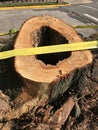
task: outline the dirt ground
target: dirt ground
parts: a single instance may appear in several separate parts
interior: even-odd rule
[[[84,84],[82,85],[83,89],[81,87],[78,92],[76,89],[76,91],[78,96],[77,101],[78,99],[78,104],[80,108],[80,113],[79,117],[76,117],[76,108],[74,107],[69,116],[67,120],[63,126],[62,126],[61,130],[97,130],[98,128],[98,49],[95,49],[91,51],[93,55],[94,59],[90,72],[86,77],[86,84]],[[10,66],[8,65],[9,61],[8,59],[5,63],[5,60],[1,60],[3,61],[0,61],[0,89],[7,97],[4,96],[4,100],[2,100],[0,98],[0,110],[2,110],[2,104],[4,104],[4,102],[2,101],[10,102],[6,105],[5,103],[5,106],[3,105],[6,109],[5,111],[6,111],[8,107],[8,111],[10,111],[11,107],[12,107],[15,105],[13,101],[18,94],[20,93],[21,89],[20,87],[16,87],[18,86],[16,85],[21,86],[20,80],[19,82],[16,75],[14,75],[13,83],[12,81],[11,83],[8,79],[9,76],[7,72],[11,70],[9,69],[13,66],[10,64]],[[13,122],[14,126],[10,129],[13,130],[35,130],[34,126],[33,129],[31,126],[33,125],[32,121],[33,121],[31,113],[26,113],[19,119],[14,119]],[[10,38],[7,37],[6,39],[2,38],[0,38],[0,44],[1,48],[4,44],[12,43],[13,43],[15,38],[14,38],[10,36]],[[93,34],[93,35],[87,38],[84,38],[84,41],[94,40],[98,40],[98,34]],[[3,127],[8,124],[7,123],[6,119],[2,119],[4,120],[0,120],[0,130],[4,130]],[[12,44],[9,47],[9,45],[4,48],[4,46],[3,49],[4,50],[9,49],[13,49]],[[11,77],[12,73],[9,72]],[[14,84],[16,81],[17,83],[18,84]],[[13,72],[14,74],[14,70],[13,68]],[[2,48],[1,50],[0,48],[1,52],[2,50]],[[6,106],[8,105],[9,103],[9,106]],[[11,120],[10,123],[12,123]],[[70,89],[69,91],[71,92]],[[9,99],[10,97],[10,101]],[[39,130],[41,130],[40,128]]]
[[[81,109],[81,113],[79,117],[77,118],[75,118],[74,111],[74,109],[71,113],[66,123],[65,122],[66,130],[97,130],[98,128],[98,49],[95,49],[91,51],[93,55],[94,59],[93,65],[92,66],[90,75],[87,78],[87,83],[84,88],[82,92],[82,95],[80,99],[79,100],[79,104]],[[98,34],[93,34],[92,36],[85,38],[84,37],[84,41],[97,40],[98,40]]]

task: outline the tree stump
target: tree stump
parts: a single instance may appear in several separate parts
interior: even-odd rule
[[[60,129],[62,124],[67,120],[63,117],[65,116],[68,117],[68,115],[73,107],[74,103],[74,101],[73,100],[69,98],[69,102],[67,103],[71,106],[66,111],[70,111],[69,112],[65,112],[65,109],[64,104],[62,108],[60,105],[58,109],[62,109],[61,113],[61,110],[57,111],[54,115],[51,116],[51,112],[53,108],[53,105],[48,105],[54,102],[54,103],[59,100],[75,81],[77,85],[78,83],[85,74],[86,70],[88,67],[92,62],[92,54],[87,50],[83,51],[65,52],[60,53],[56,53],[31,56],[16,56],[14,59],[14,64],[16,72],[20,75],[24,83],[25,88],[24,91],[29,95],[32,97],[33,101],[36,99],[35,109],[36,113],[41,116],[41,121],[45,123],[48,122],[49,125],[54,126],[52,127],[57,126],[56,128]],[[42,15],[44,16],[39,16],[31,18],[24,23],[20,30],[14,45],[14,49],[43,46],[61,44],[69,44],[71,43],[82,42],[82,40],[75,30],[69,25],[58,19],[47,15]],[[59,114],[62,113],[67,113],[67,114],[61,114],[62,116],[61,118]],[[56,117],[57,121],[54,121]],[[33,112],[33,117],[34,115],[34,110]]]

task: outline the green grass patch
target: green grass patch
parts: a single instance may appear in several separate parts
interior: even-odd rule
[[[57,2],[43,2],[42,4],[40,1],[39,3],[32,3],[30,2],[31,3],[23,2],[23,3],[2,3],[2,4],[0,4],[0,7],[15,7],[15,6],[44,6],[44,5],[58,5],[58,3]],[[62,3],[61,5],[63,4],[69,4],[65,2]],[[60,5],[60,4],[59,5]]]

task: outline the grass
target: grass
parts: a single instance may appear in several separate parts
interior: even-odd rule
[[[23,2],[23,3],[8,3],[8,4],[7,3],[0,4],[0,7],[14,7],[14,6],[44,6],[44,5],[58,5],[58,3],[57,2],[43,2],[41,3],[40,1],[39,3],[32,3],[30,2],[28,3],[28,2]],[[63,2],[61,5],[63,4],[68,4],[69,3]],[[60,5],[60,4],[59,5]]]

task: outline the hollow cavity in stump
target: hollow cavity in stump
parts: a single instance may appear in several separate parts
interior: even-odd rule
[[[68,44],[68,40],[61,34],[55,30],[47,26],[42,26],[39,30],[35,30],[34,34],[33,32],[33,36],[34,44],[33,45],[34,47],[41,46],[57,45],[58,44]],[[71,52],[63,52],[59,53],[55,53],[49,54],[37,55],[36,58],[40,60],[46,64],[46,65],[48,64],[55,65],[60,61],[65,59],[71,56]]]

